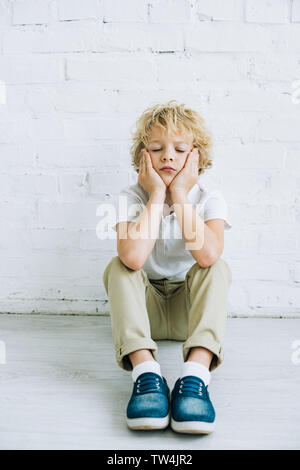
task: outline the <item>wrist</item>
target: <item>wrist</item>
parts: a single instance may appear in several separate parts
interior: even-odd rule
[[[172,196],[177,195],[186,195],[188,194],[188,190],[187,192],[184,188],[177,188],[171,189],[170,187],[170,193]]]
[[[166,191],[163,189],[156,189],[152,191],[149,196],[152,197],[162,198],[164,200],[166,195]]]

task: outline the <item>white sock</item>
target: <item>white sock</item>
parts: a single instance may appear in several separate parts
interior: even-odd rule
[[[185,376],[192,375],[196,376],[202,379],[204,382],[206,386],[210,383],[211,374],[208,368],[201,364],[197,362],[191,361],[187,361],[182,364],[181,377],[180,375],[181,378]]]
[[[132,378],[134,382],[135,382],[140,374],[147,372],[152,372],[157,374],[161,376],[161,370],[160,365],[157,361],[153,361],[152,360],[148,361],[145,361],[135,366],[132,371]]]

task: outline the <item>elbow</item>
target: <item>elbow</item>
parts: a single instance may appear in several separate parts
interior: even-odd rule
[[[221,255],[220,253],[212,253],[202,257],[200,258],[202,259],[198,260],[198,264],[203,268],[207,268],[211,266],[218,260]]]
[[[142,267],[142,265],[141,264],[134,261],[132,262],[130,262],[126,263],[127,267],[131,268],[130,269],[135,271],[141,269]]]
[[[123,263],[125,265],[130,269],[135,271],[141,269],[144,263],[142,263],[140,259],[136,256],[134,255],[128,256],[120,256],[120,254],[119,253],[119,257]]]

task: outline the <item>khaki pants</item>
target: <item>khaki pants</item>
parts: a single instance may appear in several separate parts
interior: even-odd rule
[[[103,280],[109,301],[113,340],[115,345],[116,359],[119,366],[126,370],[133,370],[128,354],[140,349],[150,349],[156,360],[157,347],[155,340],[169,339],[183,341],[183,360],[187,360],[190,348],[198,346],[204,347],[214,353],[213,359],[209,370],[214,370],[223,360],[222,342],[224,337],[227,312],[228,293],[232,279],[231,271],[226,261],[220,258],[208,268],[201,268],[197,262],[188,271],[184,280],[177,281],[165,279],[161,280],[149,280],[147,275],[143,269],[133,270],[124,265],[118,256],[114,256],[106,267],[103,276]]]

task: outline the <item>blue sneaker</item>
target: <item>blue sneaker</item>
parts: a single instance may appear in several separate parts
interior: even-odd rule
[[[171,427],[175,432],[190,433],[208,434],[212,432],[214,428],[215,415],[215,411],[209,397],[208,389],[203,380],[195,376],[186,376],[177,380],[173,389],[171,399]]]
[[[127,424],[130,429],[144,429],[142,430],[161,429],[166,428],[169,424],[169,396],[170,392],[166,380],[156,373],[151,372],[147,372],[140,375],[134,384],[133,392],[127,407]]]

